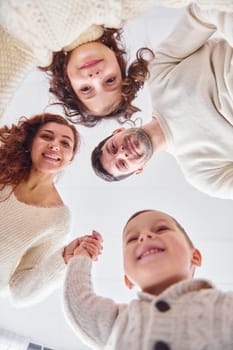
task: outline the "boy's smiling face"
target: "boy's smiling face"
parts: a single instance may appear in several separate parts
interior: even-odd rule
[[[158,211],[149,211],[140,214],[131,220],[126,226],[123,233],[123,244],[124,266],[125,273],[128,279],[134,284],[138,285],[142,291],[157,295],[171,285],[179,281],[192,278],[195,266],[201,265],[201,256],[198,250],[192,248],[184,234],[173,219],[170,216]]]

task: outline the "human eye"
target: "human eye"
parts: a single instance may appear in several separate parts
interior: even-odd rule
[[[116,77],[111,77],[109,78],[105,81],[108,85],[109,85],[113,84],[116,80]]]
[[[127,165],[125,161],[124,160],[120,160],[119,163],[120,167],[124,169],[128,168],[127,167]]]
[[[111,143],[111,151],[114,155],[116,152],[116,146],[112,141]]]
[[[161,232],[165,231],[169,229],[168,226],[165,225],[161,225],[157,227],[156,230],[158,233],[163,233]]]
[[[52,135],[51,135],[47,133],[41,133],[40,136],[42,139],[47,140],[52,140]]]
[[[137,241],[137,236],[135,235],[130,235],[127,239],[127,243],[130,243],[134,241]]]
[[[61,143],[65,148],[70,148],[71,146],[69,142],[65,140],[62,140]]]
[[[80,88],[80,91],[83,93],[89,93],[91,91],[91,87],[89,86],[82,86],[84,87]]]

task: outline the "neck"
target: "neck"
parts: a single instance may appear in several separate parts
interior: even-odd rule
[[[162,283],[157,283],[153,285],[151,285],[142,289],[142,291],[152,295],[158,296],[159,295],[167,289],[172,286],[182,281],[192,279],[192,277],[190,276],[173,276],[175,277],[171,278],[160,282]]]
[[[157,153],[159,151],[166,150],[167,146],[165,136],[158,121],[154,116],[151,121],[148,123],[143,125],[142,127],[146,133],[147,133],[151,140],[153,146],[154,152],[155,153]]]
[[[37,190],[41,188],[44,188],[53,186],[53,182],[55,175],[53,174],[45,174],[36,170],[37,169],[31,169],[28,179],[24,182],[26,186],[27,186],[29,190]]]

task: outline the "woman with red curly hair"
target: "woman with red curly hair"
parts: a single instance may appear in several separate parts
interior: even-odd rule
[[[75,127],[62,117],[54,114],[45,113],[29,118],[21,118],[18,124],[10,127],[4,126],[0,128],[0,253],[0,294],[10,294],[15,305],[23,306],[37,301],[50,292],[60,279],[66,265],[67,258],[70,254],[70,248],[74,249],[81,242],[82,238],[76,239],[64,248],[64,243],[70,228],[70,213],[68,207],[63,202],[56,188],[54,181],[59,172],[69,165],[79,147],[79,136]]]

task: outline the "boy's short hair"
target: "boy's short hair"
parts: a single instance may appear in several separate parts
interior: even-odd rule
[[[185,237],[191,248],[194,248],[194,244],[193,243],[189,237],[186,231],[185,230],[176,219],[169,215],[169,214],[162,212],[164,214],[170,217],[175,223],[180,230],[181,230]],[[130,217],[126,223],[123,229],[123,231],[124,231],[127,225],[132,219],[141,214],[147,212],[152,212],[157,210],[151,209],[144,209],[146,210],[141,210],[136,212],[132,215]]]

